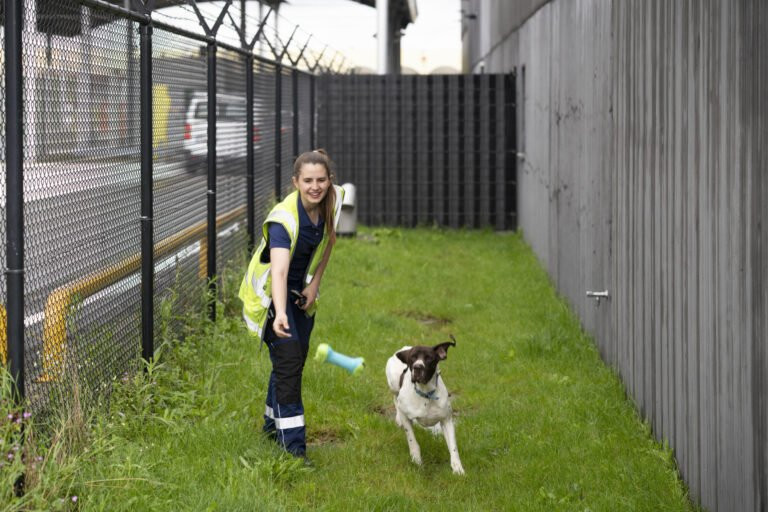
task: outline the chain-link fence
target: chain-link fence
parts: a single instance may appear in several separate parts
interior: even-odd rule
[[[306,72],[263,59],[251,51],[254,41],[239,48],[215,39],[216,20],[206,20],[203,34],[154,19],[151,12],[130,11],[98,0],[76,1],[25,0],[4,15],[23,17],[23,23],[8,22],[1,38],[21,53],[7,61],[3,75],[2,129],[21,127],[19,142],[3,146],[1,245],[4,252],[18,257],[0,260],[6,279],[0,280],[3,303],[0,319],[8,322],[10,337],[2,340],[3,355],[35,410],[44,411],[53,396],[62,396],[74,382],[92,399],[108,394],[111,382],[136,369],[140,357],[150,355],[159,329],[176,329],[183,313],[204,309],[213,278],[246,254],[271,201],[288,190],[294,156],[309,149],[314,137],[313,80]],[[20,95],[4,84],[21,79]],[[6,182],[19,194],[6,195]],[[13,242],[18,231],[22,241],[21,249]],[[6,226],[12,235],[6,244]]]

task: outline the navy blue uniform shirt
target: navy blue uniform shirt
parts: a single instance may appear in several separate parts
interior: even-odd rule
[[[305,286],[304,279],[314,251],[320,243],[323,236],[324,222],[321,216],[317,224],[313,224],[305,210],[299,195],[298,199],[299,227],[298,238],[293,256],[290,262],[288,277],[288,290],[302,291]],[[283,248],[290,249],[290,237],[282,224],[271,222],[268,227],[270,249],[275,248]]]

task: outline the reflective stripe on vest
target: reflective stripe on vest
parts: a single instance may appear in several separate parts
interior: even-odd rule
[[[340,214],[342,206],[344,191],[340,186],[339,189],[336,189],[336,199],[334,207],[334,230],[336,230],[338,226]]]
[[[243,309],[243,317],[245,321],[247,328],[252,331],[257,333],[260,338],[263,334],[263,330],[261,326],[257,323],[252,321],[247,315]]]
[[[266,282],[270,274],[270,267],[267,267],[265,271],[257,279],[255,275],[252,278],[252,286],[254,291],[261,300],[261,306],[268,309],[271,304],[271,298],[265,289],[266,287]]]
[[[276,222],[284,226],[287,224],[291,230],[291,241],[293,242],[298,237],[298,225],[297,220],[289,211],[283,210],[272,210],[264,223]]]

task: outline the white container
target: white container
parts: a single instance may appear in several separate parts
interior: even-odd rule
[[[341,235],[352,236],[356,234],[357,215],[356,194],[356,189],[354,185],[350,183],[346,183],[341,186],[345,190],[344,198],[342,202],[341,211],[337,228],[337,234]]]

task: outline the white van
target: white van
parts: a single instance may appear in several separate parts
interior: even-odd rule
[[[224,94],[217,94],[217,144],[216,149],[217,161],[222,162],[237,160],[245,160],[247,151],[246,136],[246,101],[244,97]],[[185,155],[186,169],[191,172],[200,172],[205,171],[207,163],[207,116],[208,112],[207,95],[205,91],[192,93],[187,107],[184,131],[183,147]]]

